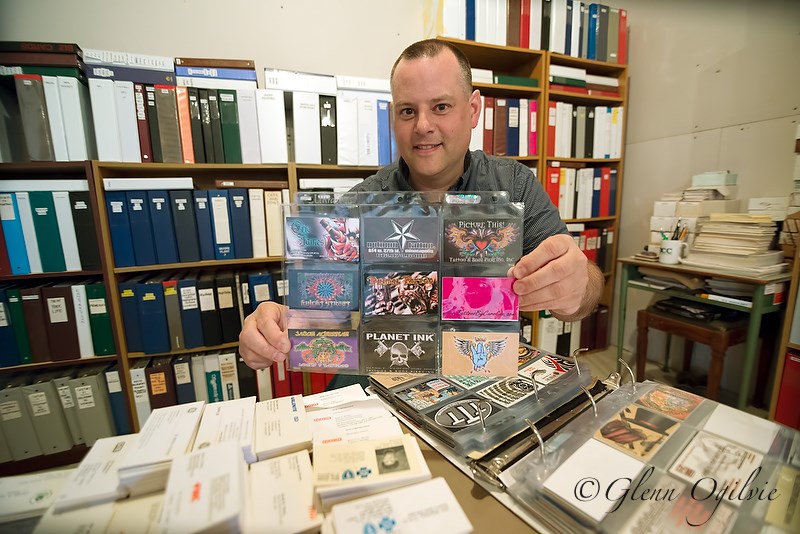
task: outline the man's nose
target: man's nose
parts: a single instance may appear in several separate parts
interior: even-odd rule
[[[418,112],[416,126],[417,131],[421,133],[425,133],[432,130],[432,122],[428,113],[429,112],[420,111],[422,112]]]

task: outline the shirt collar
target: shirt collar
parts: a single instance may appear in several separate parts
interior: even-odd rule
[[[471,152],[468,150],[465,155],[464,160],[464,171],[457,181],[451,186],[450,191],[463,191],[468,181],[468,177],[473,167]],[[410,170],[407,164],[401,157],[398,162],[398,180],[397,180],[399,188],[404,191],[414,191],[414,188],[410,184]]]

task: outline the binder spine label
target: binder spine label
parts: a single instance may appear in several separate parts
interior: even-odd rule
[[[91,299],[88,299],[89,307],[89,313],[92,315],[99,315],[107,313],[106,303],[105,299],[101,298],[95,298]]]
[[[48,404],[46,394],[43,392],[38,392],[27,395],[31,408],[31,412],[34,417],[50,415],[51,411]]]
[[[8,421],[21,418],[22,416],[21,410],[18,401],[7,401],[0,404],[0,418],[2,418],[2,421]]]
[[[63,409],[70,409],[75,407],[75,403],[72,395],[70,387],[67,385],[65,385],[57,388],[58,393]]]
[[[87,409],[94,408],[96,405],[94,397],[91,386],[87,385],[85,386],[79,386],[75,387],[75,392],[77,403],[78,409]]]
[[[53,323],[65,323],[69,321],[66,306],[66,302],[65,298],[61,297],[59,298],[51,298],[47,299],[50,322]]]

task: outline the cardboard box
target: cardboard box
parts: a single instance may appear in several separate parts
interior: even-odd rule
[[[789,206],[790,197],[786,196],[782,197],[759,197],[746,199],[746,203],[743,199],[743,207],[745,211],[756,210],[771,210],[784,209]]]
[[[713,213],[734,213],[739,211],[739,200],[706,200],[695,202],[678,202],[676,211],[676,215],[680,217],[698,217],[707,216]]]
[[[726,171],[714,171],[693,175],[691,183],[692,187],[703,186],[733,186],[737,185],[738,175],[730,173]]]
[[[656,217],[674,217],[676,214],[677,202],[673,201],[654,201],[653,216]]]

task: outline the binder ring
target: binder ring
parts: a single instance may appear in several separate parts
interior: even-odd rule
[[[585,352],[589,350],[588,348],[579,348],[574,351],[573,351],[571,356],[573,359],[575,367],[577,371],[577,374],[580,375],[581,373],[580,367],[578,366],[577,357],[581,352]]]
[[[485,400],[479,400],[478,403],[478,414],[479,416],[482,429],[484,431],[486,430],[485,421],[485,417],[483,413],[482,406],[484,404],[488,405],[491,410],[491,405]]]
[[[633,392],[635,393],[636,391],[636,383],[635,376],[632,370],[628,364],[621,358],[617,359],[627,370],[630,375],[632,383]]]
[[[589,399],[590,400],[593,407],[594,415],[596,418],[597,416],[597,408],[596,403],[593,397],[589,391],[587,390],[585,386],[581,385],[580,387]]]
[[[546,458],[545,453],[545,445],[542,437],[540,433],[534,423],[528,418],[526,418],[525,421],[531,429],[535,436],[539,444],[539,448],[541,452],[542,462],[544,463]]]
[[[536,380],[536,375],[542,373],[546,373],[546,371],[541,369],[534,371],[531,376],[531,380],[533,381],[534,385],[534,390],[537,401],[540,401],[539,394],[538,395],[539,384]]]

